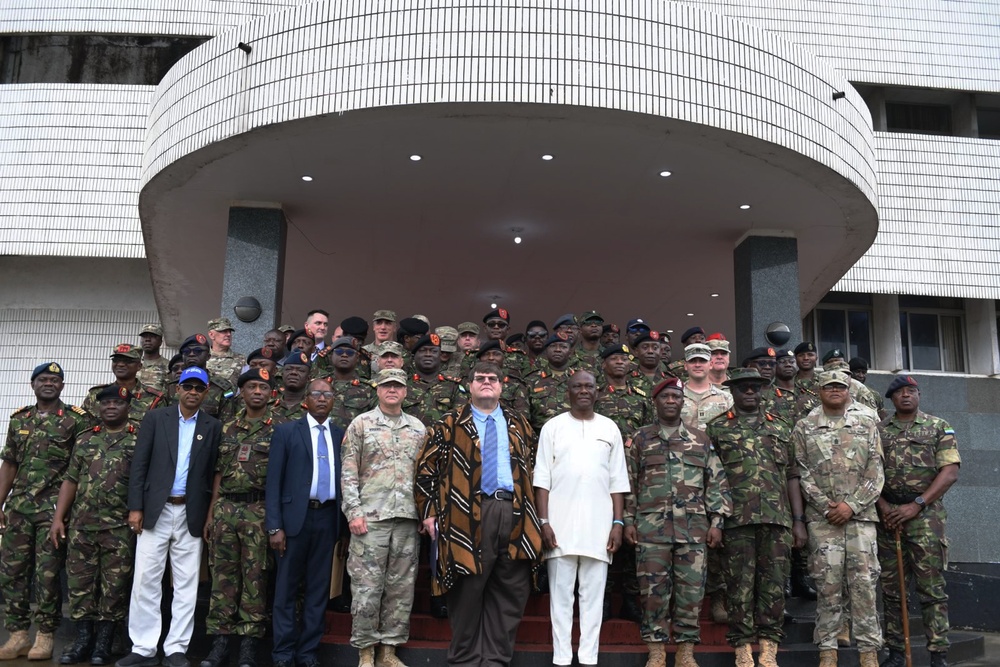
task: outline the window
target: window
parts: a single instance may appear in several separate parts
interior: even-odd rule
[[[977,108],[977,115],[978,133],[980,138],[1000,139],[1000,108]]]
[[[952,133],[951,120],[951,107],[943,105],[919,104],[912,104],[893,102],[886,102],[886,122],[887,130],[891,132],[907,132],[927,134],[948,135]]]
[[[956,372],[965,372],[966,367],[963,318],[960,312],[947,313],[937,312],[929,312],[924,309],[901,309],[900,320],[903,363],[905,369]]]
[[[871,295],[840,292],[828,294],[805,321],[803,327],[804,332],[811,332],[811,338],[816,344],[820,358],[829,350],[839,348],[844,351],[848,358],[862,357],[874,365],[875,361],[872,354]]]

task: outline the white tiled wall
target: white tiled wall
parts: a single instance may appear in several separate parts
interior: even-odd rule
[[[138,177],[146,117],[154,86],[136,86],[28,84],[0,86],[0,255],[60,255],[135,258],[145,257],[138,215]]]

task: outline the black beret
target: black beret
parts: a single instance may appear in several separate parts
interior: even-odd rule
[[[620,333],[620,329],[618,325],[613,323],[605,323],[602,328],[602,333],[607,333],[611,332],[616,333]]]
[[[273,350],[267,346],[253,351],[247,356],[246,361],[248,363],[257,359],[266,359],[273,360]]]
[[[790,357],[794,358],[794,354],[792,350],[782,348],[775,351],[776,358],[786,357]]]
[[[700,334],[705,335],[705,332],[703,328],[699,326],[695,326],[688,329],[682,334],[680,339],[682,343],[686,344],[689,338],[690,338],[696,334]]]
[[[183,357],[179,354],[175,354],[168,363],[168,370],[175,364],[183,361]]]
[[[759,347],[753,349],[748,356],[744,358],[742,365],[745,366],[750,362],[760,359],[772,359],[776,358],[777,354],[773,347]]]
[[[522,333],[514,333],[507,337],[505,341],[507,345],[512,345],[516,343],[521,343],[525,342],[525,335]]]
[[[298,329],[292,333],[288,341],[290,346],[297,338],[308,338],[314,340],[316,339],[304,329]]]
[[[552,344],[557,342],[566,343],[568,344],[568,339],[565,334],[561,333],[552,333],[546,340],[543,346],[543,350]]]
[[[187,347],[193,345],[197,345],[206,346],[208,343],[208,338],[203,334],[197,333],[185,339],[177,350],[182,351]]]
[[[794,348],[794,354],[796,355],[801,354],[807,352],[816,352],[816,346],[811,342],[806,341],[801,343]]]
[[[852,372],[861,370],[867,372],[869,369],[869,362],[865,359],[861,357],[853,357],[849,362],[849,367]]]
[[[509,324],[510,320],[509,312],[503,308],[495,308],[486,314],[483,318],[483,324],[492,319],[502,319]]]
[[[533,328],[540,328],[544,329],[548,332],[548,327],[546,323],[540,320],[533,320],[526,325],[525,332]]]
[[[39,365],[34,368],[30,378],[32,382],[40,375],[44,373],[58,376],[60,379],[64,379],[64,372],[61,366],[55,362],[46,362]]]
[[[369,328],[367,321],[360,317],[352,316],[345,319],[339,324],[344,334],[360,337],[364,337],[367,336]]]
[[[237,383],[238,387],[242,388],[244,384],[250,381],[259,381],[266,382],[269,386],[274,387],[274,382],[272,376],[266,369],[258,368],[250,368],[239,376]]]
[[[425,322],[419,319],[413,318],[405,318],[399,321],[399,327],[405,335],[416,336],[422,336],[428,333],[429,329],[429,325]]]
[[[574,314],[570,313],[563,315],[554,322],[553,328],[557,328],[561,326],[572,326],[577,324],[577,320]]]
[[[891,399],[895,392],[905,386],[911,386],[920,389],[915,379],[909,376],[896,376],[889,385],[885,394],[885,397]]]
[[[130,391],[125,387],[115,384],[109,384],[102,389],[96,394],[95,399],[98,402],[108,399],[118,399],[130,403],[132,397]]]
[[[436,333],[422,335],[412,348],[411,352],[415,353],[423,347],[432,346],[440,347],[441,339]]]
[[[611,356],[617,354],[622,354],[627,356],[631,354],[629,347],[624,344],[619,345],[615,345],[607,347],[602,350],[600,355],[602,359],[606,359]]]
[[[660,333],[656,331],[648,330],[638,336],[632,345],[637,348],[641,343],[649,341],[659,343],[661,339]]]
[[[836,348],[827,352],[822,358],[822,363],[825,364],[832,359],[837,358],[843,359],[844,355],[841,349]]]
[[[498,340],[492,339],[482,344],[476,352],[476,359],[480,358],[485,352],[492,350],[498,350],[502,352],[504,351]]]

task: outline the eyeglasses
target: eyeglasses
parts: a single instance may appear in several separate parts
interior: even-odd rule
[[[208,389],[207,385],[201,384],[184,383],[179,385],[180,389],[186,392],[191,392],[202,393],[206,392]]]
[[[182,350],[182,355],[200,355],[208,351],[206,347],[190,346]]]
[[[637,326],[639,327],[630,327],[626,330],[630,333],[637,333],[643,331],[649,331],[649,329],[641,326]]]
[[[777,362],[772,361],[755,361],[754,364],[759,367],[775,367]]]
[[[493,384],[501,382],[498,377],[492,375],[490,376],[485,376],[477,375],[473,377],[473,381],[482,384]]]
[[[821,390],[831,392],[845,392],[849,389],[845,386],[841,385],[828,385],[821,387]]]
[[[526,335],[527,338],[537,338],[542,339],[547,337],[548,333],[544,331],[540,332],[528,332]]]
[[[334,349],[334,354],[338,356],[344,356],[349,357],[353,356],[357,353],[353,348],[345,347],[341,347]]]
[[[492,320],[485,323],[488,328],[503,328],[509,325],[507,322],[502,320]]]
[[[308,396],[315,399],[323,398],[328,399],[332,399],[334,396],[334,392],[330,391],[313,390],[313,391],[308,392]]]

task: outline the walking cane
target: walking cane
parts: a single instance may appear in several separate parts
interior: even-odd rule
[[[897,570],[899,582],[901,603],[901,612],[902,628],[904,640],[904,647],[906,663],[906,667],[913,667],[911,648],[910,637],[906,583],[904,569],[901,541],[901,529],[897,526],[895,530],[895,543],[897,562]]]

